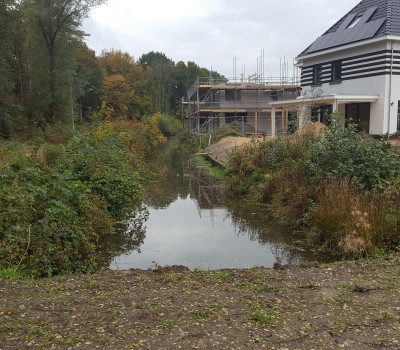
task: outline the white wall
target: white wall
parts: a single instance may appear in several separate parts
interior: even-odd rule
[[[386,103],[387,107],[385,119],[385,134],[387,131],[387,125],[390,124],[390,128],[389,133],[393,134],[397,132],[397,125],[398,101],[400,101],[400,75],[392,75],[392,82],[389,75],[387,78],[387,96]],[[400,50],[400,42],[394,42],[393,49],[396,50]],[[388,42],[388,49],[391,49],[391,42]],[[389,109],[390,111],[390,123],[387,119],[389,115]],[[391,86],[391,98],[389,92],[390,90],[390,84]]]
[[[324,83],[316,89],[321,89],[322,95],[331,95],[335,94],[350,95],[379,95],[378,101],[371,104],[370,130],[370,134],[379,135],[387,132],[388,118],[388,108],[389,104],[388,99],[389,84],[390,76],[386,75],[356,79],[342,81],[340,84],[334,84]],[[386,41],[366,45],[344,49],[310,58],[303,59],[303,65],[308,66],[331,61],[337,60],[381,50],[389,49],[390,43]],[[393,133],[397,127],[397,99],[392,107],[390,132]],[[400,101],[400,76],[394,76],[392,85],[393,93],[393,97],[397,96]],[[314,88],[308,86],[303,88],[303,94],[311,95]]]
[[[390,110],[390,134],[396,133],[397,131],[398,105],[398,101],[400,101],[400,76],[395,74],[392,78],[392,96],[391,101]],[[389,107],[389,101],[388,103],[388,109]]]

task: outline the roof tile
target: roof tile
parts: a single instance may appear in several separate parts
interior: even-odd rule
[[[395,36],[400,36],[400,0],[363,0],[351,10],[330,28],[320,37],[299,55],[300,57],[307,54],[345,45],[352,42],[367,40],[388,35]],[[377,9],[368,20],[362,20],[353,28],[349,28],[346,24],[342,26],[345,21],[349,21],[349,16],[361,17],[374,7]],[[355,32],[365,32],[364,36],[357,35]],[[334,40],[340,36],[341,40]]]

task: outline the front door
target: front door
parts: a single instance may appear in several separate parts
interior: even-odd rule
[[[369,133],[370,123],[370,103],[357,103],[353,104],[347,104],[346,106],[345,113],[346,123],[353,123],[357,124],[357,130],[364,132]]]

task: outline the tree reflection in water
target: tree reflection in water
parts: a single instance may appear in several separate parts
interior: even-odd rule
[[[269,244],[271,247],[271,251],[275,258],[277,263],[282,264],[299,264],[304,260],[304,256],[300,255],[296,250],[289,246],[292,238],[292,234],[274,223],[271,219],[267,208],[264,206],[256,204],[242,203],[241,200],[232,200],[227,201],[227,206],[231,221],[234,225],[236,234],[239,235],[247,234],[250,240],[258,242],[263,245]]]
[[[116,229],[114,234],[108,235],[102,238],[98,243],[98,250],[97,263],[99,268],[108,268],[114,258],[134,251],[140,252],[140,247],[143,243],[146,235],[145,223],[148,218],[148,210],[144,208],[139,214],[130,218],[126,224],[122,224]]]
[[[152,212],[159,212],[164,209],[168,210],[174,202],[185,202],[188,198],[196,205],[199,217],[209,217],[214,228],[214,222],[221,229],[221,219],[228,222],[225,232],[220,232],[221,237],[210,235],[210,231],[202,234],[198,226],[194,227],[198,235],[192,238],[202,245],[191,254],[200,254],[201,247],[204,251],[204,256],[195,256],[205,264],[217,259],[208,255],[213,248],[217,254],[221,254],[221,250],[215,249],[217,242],[222,245],[222,239],[228,239],[227,246],[234,246],[235,237],[248,236],[248,240],[259,243],[251,247],[240,239],[243,245],[233,249],[236,254],[232,261],[242,253],[240,260],[246,266],[256,253],[260,258],[260,246],[265,247],[265,257],[258,261],[270,261],[273,257],[278,264],[298,264],[305,260],[316,260],[325,261],[327,257],[317,257],[309,252],[301,249],[293,243],[296,239],[292,233],[278,226],[269,217],[267,207],[249,203],[240,198],[230,198],[226,191],[223,181],[213,179],[208,176],[203,166],[196,166],[188,155],[177,141],[172,141],[161,151],[154,161],[154,172],[148,184],[147,189],[146,203]],[[159,217],[152,217],[149,222],[157,229],[155,242],[154,236],[146,242],[151,242],[141,256],[146,260],[158,250],[157,254],[184,256],[191,250],[190,243],[178,241],[174,245],[174,240],[184,237],[190,241],[190,235],[193,223],[183,219],[184,211],[165,217],[165,211]],[[102,266],[109,266],[114,257],[126,267],[133,267],[128,265],[129,257],[125,260],[117,259],[134,251],[132,260],[139,264],[144,264],[137,254],[146,237],[145,222],[147,217],[133,219],[129,227],[120,229],[118,233],[101,243],[102,249],[102,254],[99,259]],[[166,228],[166,235],[157,235],[158,230],[164,232],[159,220],[167,220],[173,229]],[[209,237],[207,242],[199,242],[200,236]],[[207,227],[207,220],[196,224],[202,227]],[[166,250],[166,246],[173,246],[172,251]],[[175,223],[188,225],[183,227],[178,225],[176,229]],[[177,251],[178,246],[188,251]],[[185,261],[178,261],[177,264],[185,264]],[[227,250],[225,255],[232,259]],[[175,229],[180,235],[173,233]],[[188,217],[194,213],[190,212]]]
[[[167,208],[168,206],[179,198],[187,198],[189,191],[187,184],[184,180],[187,174],[185,168],[184,169],[185,162],[188,157],[182,145],[173,140],[171,140],[157,156],[154,160],[154,168],[155,170],[147,189],[147,205],[156,209],[163,208]]]

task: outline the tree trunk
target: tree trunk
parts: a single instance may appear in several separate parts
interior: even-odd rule
[[[56,98],[56,74],[55,59],[54,48],[52,44],[49,48],[49,90],[50,98],[49,109],[47,114],[46,119],[48,123],[53,123],[55,118]]]

